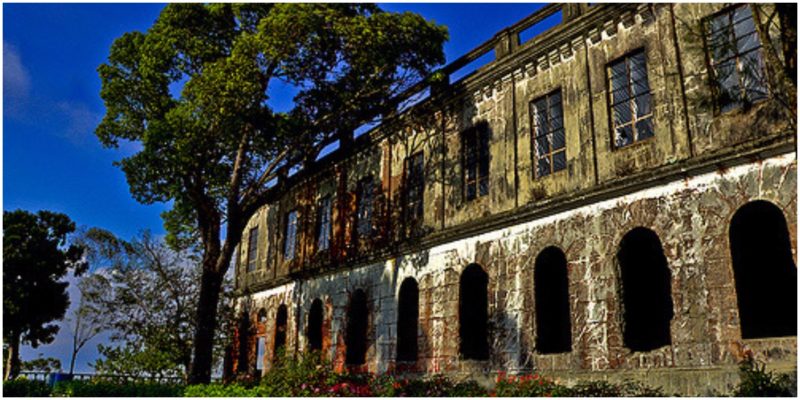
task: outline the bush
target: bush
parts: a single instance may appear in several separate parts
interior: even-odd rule
[[[2,393],[4,397],[48,397],[52,391],[46,382],[29,380],[23,377],[21,377],[16,379],[3,382]]]
[[[637,382],[627,382],[614,384],[604,381],[587,381],[578,383],[569,389],[567,396],[574,397],[662,397],[666,396],[660,387],[654,388],[649,387]]]
[[[770,371],[766,371],[766,366],[762,363],[758,363],[751,358],[748,358],[740,364],[740,382],[735,391],[733,396],[744,397],[796,397],[796,379],[792,374],[784,373],[776,374]]]
[[[53,396],[64,397],[179,397],[183,395],[184,387],[181,385],[157,383],[119,383],[103,381],[62,381],[56,383],[52,391]]]

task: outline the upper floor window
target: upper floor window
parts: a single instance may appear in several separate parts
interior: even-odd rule
[[[406,158],[404,164],[405,197],[405,218],[407,222],[419,220],[423,217],[424,181],[424,152],[418,152]]]
[[[292,210],[287,214],[284,249],[284,259],[288,261],[294,259],[296,252],[296,246],[299,223],[298,215],[296,210]]]
[[[366,238],[372,235],[372,222],[374,185],[372,177],[370,176],[359,181],[357,189],[357,202],[356,227],[358,236]]]
[[[317,250],[319,251],[328,250],[330,243],[332,223],[331,222],[332,201],[330,196],[326,196],[319,201],[317,212],[318,212],[317,219]]]
[[[765,99],[767,95],[767,88],[761,51],[761,45],[751,10],[748,5],[742,4],[726,10],[707,19],[705,25],[705,37],[710,66],[715,88],[715,95],[720,111],[724,112]]]
[[[530,107],[533,131],[532,142],[535,177],[542,177],[566,168],[565,135],[563,121],[563,116],[561,92],[558,90],[531,102]]]
[[[247,260],[247,272],[253,271],[256,269],[258,242],[258,227],[255,227],[250,230],[248,239]]]
[[[645,54],[642,49],[635,53],[622,58],[608,65],[610,96],[610,109],[615,147],[622,147],[652,137],[654,133],[652,119],[651,92],[649,87]]]
[[[462,156],[465,192],[464,193],[466,200],[472,200],[478,197],[488,195],[489,191],[489,163],[490,159],[489,154],[489,132],[487,124],[483,123],[469,129],[462,133]]]

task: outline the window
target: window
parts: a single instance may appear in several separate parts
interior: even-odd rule
[[[614,145],[618,148],[652,137],[654,133],[652,121],[651,92],[649,88],[645,52],[641,50],[612,63],[608,66],[610,96],[610,108]]]
[[[731,220],[729,233],[731,252],[742,339],[792,336],[797,336],[797,269],[792,256],[792,245],[783,211],[772,203],[761,200],[745,204],[738,209]]]
[[[715,92],[720,111],[724,112],[765,99],[767,94],[766,80],[761,52],[761,45],[749,5],[738,5],[734,7],[707,19],[705,25],[705,37]]]
[[[261,336],[257,338],[256,366],[256,371],[263,371],[264,367],[264,363],[265,341],[265,337]]]
[[[357,190],[357,202],[356,227],[358,236],[362,238],[367,238],[371,236],[373,232],[372,222],[373,204],[374,184],[371,176],[363,179],[359,182]]]
[[[542,177],[566,168],[565,138],[561,94],[559,90],[533,101],[530,105],[533,132],[532,137],[532,145],[534,168],[534,177]]]
[[[323,335],[322,331],[323,317],[323,305],[321,300],[317,298],[312,303],[308,317],[307,334],[308,346],[310,351],[317,351],[322,350],[322,339]]]
[[[409,277],[402,282],[399,293],[398,306],[397,335],[397,360],[409,362],[416,361],[418,351],[417,338],[419,307],[419,292],[417,283],[414,278]]]
[[[535,313],[536,327],[536,350],[543,354],[571,352],[571,327],[567,268],[567,262],[564,254],[558,247],[547,247],[536,257],[534,272]]]
[[[459,323],[460,353],[465,359],[484,360],[489,359],[488,326],[488,276],[478,264],[471,264],[463,272],[460,279],[459,302]]]
[[[295,257],[298,227],[299,223],[297,212],[298,211],[294,210],[287,213],[285,238],[284,249],[284,260],[291,260]]]
[[[650,351],[671,343],[670,324],[674,314],[671,293],[671,274],[659,239],[656,233],[646,228],[638,227],[627,233],[620,242],[617,258],[620,268],[621,280],[623,327],[623,343],[632,351]]]
[[[327,250],[330,244],[331,232],[332,227],[331,220],[332,203],[330,195],[320,199],[317,210],[318,213],[317,218],[317,251]]]
[[[247,255],[247,272],[255,271],[256,267],[257,260],[258,238],[258,228],[256,227],[251,229],[249,233]]]
[[[288,314],[286,305],[281,304],[278,309],[276,320],[276,324],[274,340],[274,344],[273,359],[278,360],[282,355],[282,353],[285,349],[287,334],[287,330]]]
[[[366,363],[367,339],[368,317],[367,299],[366,294],[362,289],[357,289],[352,295],[347,315],[347,322],[345,342],[346,342],[346,364],[353,365],[360,365]]]
[[[462,158],[465,190],[464,194],[467,201],[489,194],[489,131],[486,123],[482,123],[462,133]]]
[[[423,152],[419,152],[406,158],[404,164],[405,197],[405,220],[407,224],[413,225],[413,222],[419,220],[423,217],[424,205],[423,207],[424,191],[424,156]]]

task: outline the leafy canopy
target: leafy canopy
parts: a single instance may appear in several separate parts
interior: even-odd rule
[[[99,68],[107,113],[95,132],[105,146],[116,147],[120,140],[141,142],[142,151],[120,161],[135,199],[144,203],[173,201],[173,209],[163,215],[172,240],[199,227],[204,242],[217,239],[214,227],[243,215],[245,219],[265,201],[266,183],[273,178],[276,167],[318,154],[323,140],[354,129],[393,108],[391,98],[428,74],[430,67],[443,63],[442,42],[447,39],[447,30],[410,13],[386,13],[373,4],[169,4],[148,32],[128,32],[113,43],[108,62]],[[268,88],[277,79],[300,88],[291,111],[277,114],[270,106]]]
[[[61,281],[70,269],[74,269],[74,273],[80,274],[89,266],[83,259],[83,248],[77,244],[68,245],[68,235],[75,230],[75,224],[64,214],[47,211],[40,211],[35,214],[22,210],[4,211],[3,226],[3,332],[6,341],[12,336],[19,335],[21,342],[30,344],[35,347],[42,343],[51,343],[59,329],[58,325],[50,322],[62,319],[70,302],[66,290],[68,283]]]

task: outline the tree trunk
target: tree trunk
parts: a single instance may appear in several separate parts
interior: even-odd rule
[[[19,347],[20,345],[20,334],[16,332],[12,332],[9,336],[8,353],[8,359],[6,364],[4,380],[14,379],[18,376],[20,369]]]
[[[78,351],[79,350],[73,350],[71,359],[70,363],[69,374],[72,375],[74,371],[74,367],[76,358]]]
[[[194,357],[189,377],[189,384],[204,384],[210,382],[211,374],[213,347],[214,337],[217,324],[217,315],[220,292],[226,268],[220,270],[216,267],[221,264],[226,266],[225,257],[229,260],[232,255],[218,253],[216,257],[210,254],[204,254],[203,267],[196,319],[197,323],[194,340]]]
[[[797,81],[797,67],[796,63],[797,39],[797,4],[793,3],[780,3],[775,5],[779,16],[781,28],[781,42],[784,59],[785,69],[786,73],[796,87]]]

